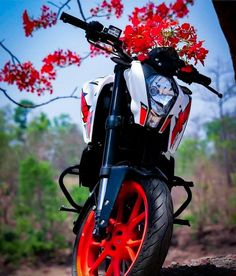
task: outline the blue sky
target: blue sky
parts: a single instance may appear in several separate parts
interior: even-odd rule
[[[24,36],[21,17],[24,10],[27,9],[30,15],[37,17],[40,13],[40,8],[44,3],[50,6],[47,1],[25,0],[0,0],[0,41],[4,40],[4,44],[23,62],[29,60],[33,62],[37,68],[41,68],[41,61],[44,56],[58,48],[69,49],[79,52],[83,57],[88,49],[88,44],[82,31],[61,22],[54,27],[49,29],[36,32],[32,38],[27,38]],[[227,44],[218,22],[213,6],[210,0],[195,0],[195,5],[191,7],[189,16],[183,20],[192,24],[197,30],[199,39],[205,40],[205,46],[209,51],[204,67],[200,65],[198,69],[207,75],[207,68],[214,66],[215,59],[220,58],[227,63],[232,70],[232,65]],[[91,79],[111,73],[113,69],[113,63],[107,58],[101,57],[91,59],[87,59],[79,68],[73,67],[58,71],[58,79],[54,85],[54,94],[41,96],[31,95],[25,92],[18,92],[16,88],[0,84],[0,87],[6,88],[11,96],[18,101],[23,98],[29,99],[36,103],[43,102],[53,97],[67,95],[71,93],[75,87],[81,88],[84,82]],[[79,108],[80,104],[78,100],[69,99],[56,102],[34,111],[36,114],[42,111],[46,112],[51,118],[63,112],[68,113],[76,123],[80,115]],[[104,19],[100,21],[105,25],[115,25],[123,29],[127,23],[127,14],[131,12],[134,6],[141,6],[148,1],[141,1],[123,0],[125,7],[125,12],[121,19],[112,18],[108,21]],[[199,95],[194,95],[192,117],[204,110],[204,102],[199,99]],[[0,69],[9,59],[9,55],[0,48]],[[80,0],[87,14],[89,8],[94,7],[98,1],[90,1]],[[71,5],[71,9],[65,11],[75,16],[79,16],[78,8],[75,0]],[[0,95],[0,105],[10,104],[8,100],[2,95]],[[200,90],[195,85],[192,90]],[[163,1],[153,1],[160,4]],[[59,1],[54,1],[54,3],[59,3]]]

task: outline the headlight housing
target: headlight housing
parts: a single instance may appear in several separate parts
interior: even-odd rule
[[[148,95],[149,102],[150,104],[151,110],[149,113],[147,121],[147,125],[152,128],[156,128],[161,119],[162,118],[168,115],[169,112],[174,103],[176,94],[173,88],[171,80],[169,78],[159,75],[155,74],[146,79]]]

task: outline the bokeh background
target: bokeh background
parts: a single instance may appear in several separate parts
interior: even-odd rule
[[[80,101],[73,99],[59,100],[33,110],[21,108],[11,102],[1,92],[0,97],[0,250],[0,275],[13,275],[13,270],[18,275],[32,275],[30,268],[40,264],[45,270],[34,271],[34,275],[48,274],[53,263],[55,275],[66,275],[72,249],[74,237],[71,231],[75,217],[57,211],[60,206],[66,203],[57,185],[57,181],[61,171],[68,166],[79,163],[81,153],[85,145],[82,139],[80,121]],[[186,131],[186,135],[176,155],[177,163],[176,174],[196,183],[193,193],[193,201],[182,217],[190,220],[193,229],[175,228],[172,247],[167,259],[166,266],[173,261],[182,261],[203,256],[236,253],[236,239],[236,117],[235,84],[231,59],[228,46],[221,29],[211,1],[207,0],[196,0],[194,5],[190,7],[190,14],[181,21],[194,24],[200,40],[205,40],[205,48],[210,50],[204,66],[199,65],[198,70],[212,78],[212,86],[224,94],[224,98],[220,100],[203,88],[196,85],[189,86],[193,93],[192,113]],[[42,58],[56,49],[70,49],[86,56],[89,50],[83,31],[59,22],[54,27],[36,32],[33,37],[25,38],[22,23],[22,15],[25,9],[32,15],[39,15],[41,6],[45,4],[53,9],[53,5],[50,1],[0,0],[0,41],[22,61],[30,60],[40,69]],[[19,92],[15,86],[0,85],[16,102],[27,101],[39,104],[58,96],[70,95],[75,88],[78,96],[84,82],[111,73],[114,65],[110,59],[103,56],[88,58],[78,67],[74,66],[58,71],[58,77],[54,84],[54,94],[39,96],[24,92]],[[124,0],[124,15],[118,20],[114,18],[100,20],[104,25],[113,24],[123,29],[128,22],[127,14],[131,14],[134,6],[142,6],[148,1],[128,1]],[[68,178],[67,182],[75,198],[82,204],[88,195],[88,190],[78,187],[78,179]],[[184,198],[184,193],[174,189],[173,194],[176,209]],[[65,7],[65,11],[80,17],[76,1],[70,1],[70,9]],[[0,69],[10,58],[9,54],[0,47]],[[84,10],[87,15],[91,7],[95,7],[98,1],[81,1]],[[65,268],[58,268],[58,264],[64,264]],[[58,0],[52,3],[60,4]]]

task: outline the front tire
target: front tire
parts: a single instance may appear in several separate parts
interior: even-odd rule
[[[173,211],[172,202],[169,189],[161,179],[141,179],[137,181],[128,180],[123,183],[110,219],[108,229],[108,238],[99,243],[93,240],[92,232],[94,227],[94,212],[90,205],[79,229],[75,242],[73,254],[73,276],[151,276],[158,275],[167,254],[171,238],[173,226]]]

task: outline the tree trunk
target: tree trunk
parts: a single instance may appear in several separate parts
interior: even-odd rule
[[[222,29],[229,46],[233,63],[235,75],[235,81],[236,79],[236,30],[235,26],[236,10],[236,1],[218,0],[212,0],[216,12]]]

